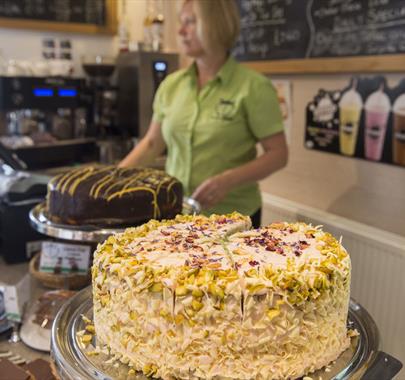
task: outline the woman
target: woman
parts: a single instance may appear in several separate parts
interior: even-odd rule
[[[186,0],[181,8],[179,34],[182,47],[186,55],[195,61],[190,67],[171,74],[162,82],[155,96],[152,121],[146,135],[121,163],[121,167],[136,165],[148,165],[167,148],[166,171],[182,182],[186,195],[190,195],[200,203],[205,214],[239,212],[252,216],[253,225],[259,227],[261,214],[261,198],[257,182],[285,166],[287,162],[287,149],[283,128],[282,118],[275,91],[269,80],[263,76],[238,64],[229,54],[239,33],[239,18],[236,4],[229,0]],[[256,157],[256,142],[262,146],[264,153]]]

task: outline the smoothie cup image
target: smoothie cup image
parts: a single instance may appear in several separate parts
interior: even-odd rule
[[[370,160],[377,161],[381,161],[387,126],[387,124],[391,108],[390,99],[383,91],[381,87],[379,90],[370,94],[366,101],[365,106],[365,157]]]
[[[403,94],[398,97],[394,103],[393,110],[393,135],[392,139],[393,149],[393,162],[397,164],[405,166],[405,94]]]
[[[363,103],[360,94],[352,87],[351,89],[344,93],[339,103],[339,119],[340,123],[339,128],[339,134],[340,152],[345,155],[352,156],[354,155],[358,135],[359,123]]]

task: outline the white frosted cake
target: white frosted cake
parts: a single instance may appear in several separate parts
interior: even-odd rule
[[[350,278],[350,259],[346,251],[336,239],[319,228],[301,223],[275,223],[260,229],[251,230],[250,218],[235,213],[223,216],[179,216],[174,220],[162,222],[152,221],[138,228],[127,229],[124,233],[109,237],[96,251],[92,270],[93,278],[94,322],[98,342],[108,346],[112,354],[116,354],[135,370],[156,378],[169,379],[293,379],[310,373],[334,361],[350,344],[346,326],[349,300]]]

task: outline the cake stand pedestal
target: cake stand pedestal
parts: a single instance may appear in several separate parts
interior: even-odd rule
[[[94,243],[100,243],[106,240],[110,235],[125,231],[121,228],[105,228],[94,225],[76,225],[59,224],[52,221],[48,217],[45,203],[40,203],[31,210],[29,214],[30,223],[35,230],[45,235],[55,238],[71,241],[76,241]],[[183,197],[183,214],[188,215],[200,213],[201,210],[198,202],[191,198]]]

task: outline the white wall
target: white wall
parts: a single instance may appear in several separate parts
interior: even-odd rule
[[[86,54],[93,55],[97,54],[110,55],[114,53],[114,38],[110,36],[103,36],[84,34],[48,32],[44,31],[21,30],[0,28],[0,49],[4,58],[8,60],[10,59],[27,60],[40,60],[42,57],[42,42],[44,38],[52,38],[56,40],[63,39],[70,39],[72,43],[72,47],[73,59],[75,63],[75,75],[81,74],[80,63],[81,57]]]
[[[119,19],[123,19],[128,26],[131,41],[143,41],[144,29],[143,22],[144,18],[147,13],[147,0],[120,0],[118,3],[118,15]],[[176,9],[178,4],[178,0],[160,0],[161,10],[165,18],[163,35],[164,39],[163,43],[165,51],[169,51],[172,52],[177,50],[176,42],[177,20],[177,13]],[[124,8],[126,12],[122,12]]]
[[[70,39],[72,44],[73,59],[75,64],[75,75],[81,75],[81,57],[86,54],[89,55],[116,55],[118,51],[118,36],[110,36],[89,34],[65,33],[41,31],[25,29],[9,29],[0,27],[0,51],[6,60],[12,59],[25,60],[37,60],[41,59],[42,49],[42,41],[44,38],[65,39]],[[144,32],[143,22],[146,12],[146,0],[116,0],[117,8],[118,22],[123,18],[127,26],[131,41],[142,41]],[[164,25],[164,51],[176,51],[176,0],[163,0],[163,11],[166,21]]]

